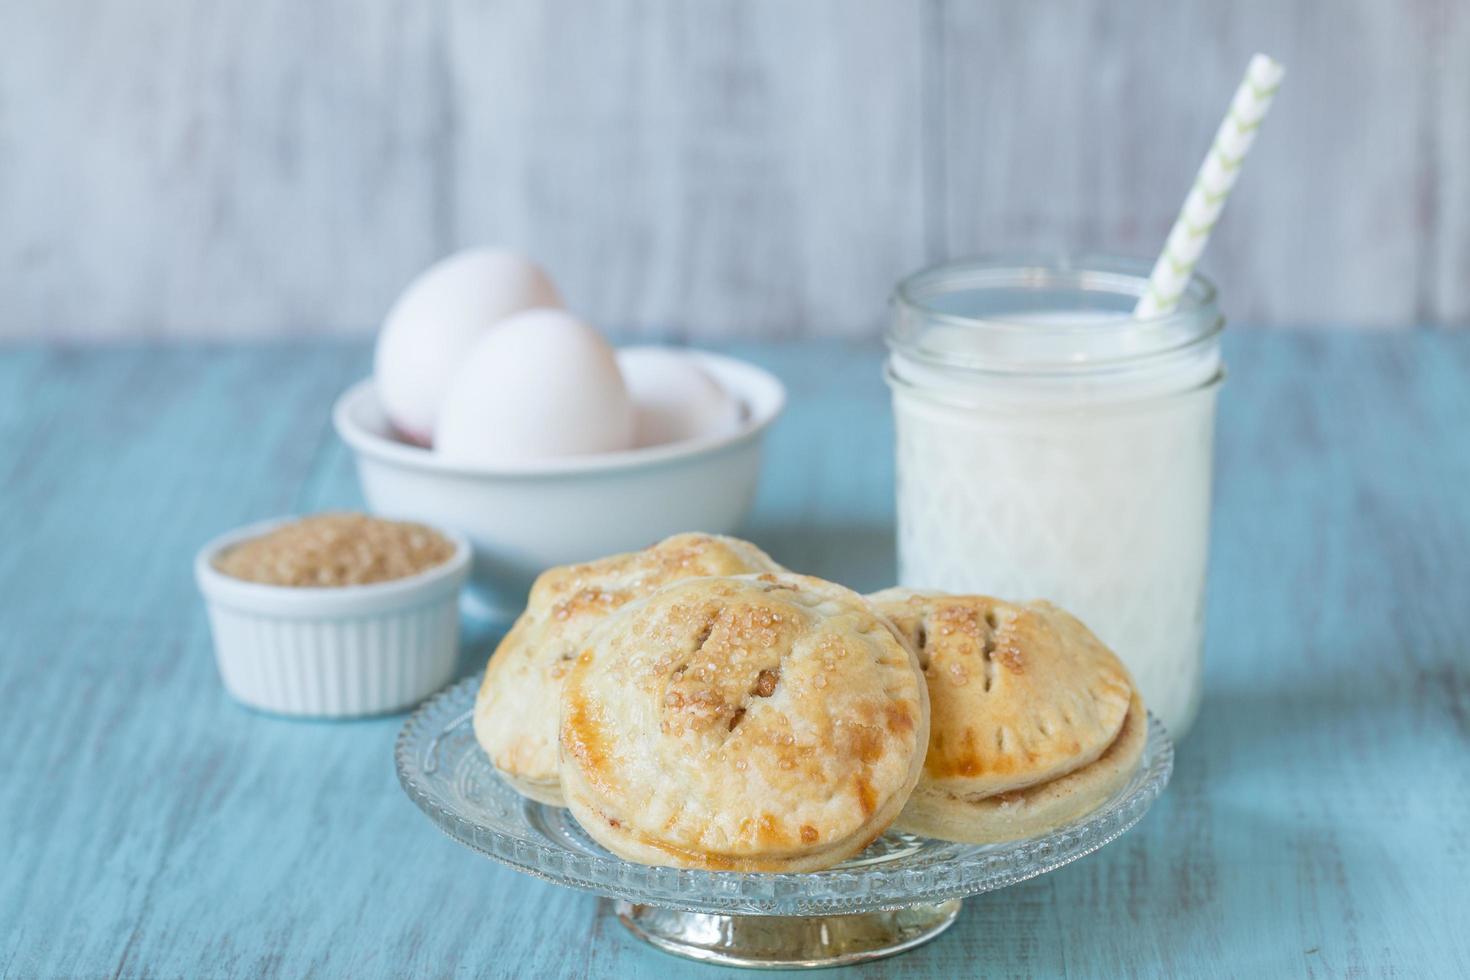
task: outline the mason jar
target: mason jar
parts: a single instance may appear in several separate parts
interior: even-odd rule
[[[1200,703],[1215,404],[1222,373],[1219,343],[1223,322],[1212,283],[1194,276],[1175,313],[1138,321],[1130,313],[1146,287],[1150,264],[1108,257],[1071,258],[971,260],[925,269],[900,282],[894,295],[887,372],[895,409],[899,578],[902,585],[1015,599],[1047,598],[1078,616],[1126,662],[1149,708],[1178,739],[1189,729]]]

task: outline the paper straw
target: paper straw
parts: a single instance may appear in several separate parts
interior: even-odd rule
[[[1136,319],[1163,316],[1173,311],[1190,279],[1259,128],[1284,75],[1284,68],[1268,56],[1257,53],[1252,59],[1168,237],[1165,246],[1150,275],[1148,286],[1133,312]]]

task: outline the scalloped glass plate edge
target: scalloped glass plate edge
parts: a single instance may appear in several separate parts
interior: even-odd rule
[[[760,916],[829,916],[893,911],[920,904],[936,904],[1009,886],[1051,871],[1107,845],[1138,822],[1165,788],[1172,770],[1173,748],[1161,724],[1151,716],[1148,740],[1139,769],[1119,793],[1091,813],[1040,838],[979,847],[908,838],[916,845],[894,848],[900,856],[890,861],[859,859],[829,871],[795,874],[714,872],[652,867],[626,862],[600,849],[574,827],[565,811],[524,800],[497,777],[475,742],[469,721],[479,680],[471,676],[427,699],[405,722],[394,748],[399,781],[412,801],[447,835],[472,849],[534,877],[638,905],[653,905],[684,912]]]

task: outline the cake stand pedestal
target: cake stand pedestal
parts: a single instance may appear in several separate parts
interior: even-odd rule
[[[619,921],[637,937],[667,952],[700,961],[747,968],[818,968],[845,965],[889,956],[912,949],[940,935],[957,919],[962,901],[953,899],[936,903],[920,903],[893,910],[829,916],[729,915],[682,911],[618,900],[614,908]]]

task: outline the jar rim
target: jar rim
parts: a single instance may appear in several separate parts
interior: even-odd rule
[[[899,280],[890,299],[895,310],[884,336],[892,352],[934,366],[990,373],[1065,374],[1089,373],[1174,355],[1215,339],[1225,324],[1215,302],[1219,293],[1213,282],[1199,273],[1192,274],[1176,311],[1138,320],[1125,311],[1086,323],[1042,323],[1024,314],[965,315],[933,305],[936,298],[962,290],[1054,290],[1135,300],[1145,292],[1152,264],[1135,258],[1089,253],[1012,254],[998,253],[932,264]],[[921,327],[945,327],[1012,341],[1022,338],[1052,348],[1051,357],[988,356],[971,351],[942,350],[923,344],[923,333]],[[1114,356],[1078,353],[1077,343],[1083,340],[1125,352]]]

